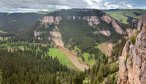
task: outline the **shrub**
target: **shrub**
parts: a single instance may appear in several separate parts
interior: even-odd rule
[[[130,40],[133,45],[135,44],[137,35],[134,35],[130,37]]]
[[[130,38],[131,43],[134,45],[136,41],[136,38],[139,33],[139,31],[137,32],[132,36]]]

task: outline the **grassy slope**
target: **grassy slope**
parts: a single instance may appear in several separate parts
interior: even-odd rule
[[[94,58],[90,58],[89,59],[90,55],[89,53],[85,53],[85,51],[82,55],[84,59],[84,62],[89,65],[89,66],[93,66],[95,63],[95,62]],[[76,45],[74,48],[75,52],[77,52],[81,53],[81,51]],[[81,62],[83,62],[82,58],[80,57],[78,57],[78,60]]]
[[[132,10],[128,9],[120,9],[118,10],[107,10],[103,12],[105,12],[111,16],[115,19],[123,23],[127,24],[128,22],[127,23],[128,17],[126,16],[129,16],[134,18],[138,18],[141,16],[139,15],[146,14],[146,10],[136,9],[130,9]],[[138,15],[134,14],[136,13],[140,14]]]
[[[83,55],[85,62],[86,63],[90,66],[93,66],[95,64],[95,60],[93,58],[89,58],[90,56],[90,54],[88,53],[83,53]]]
[[[67,57],[60,51],[56,48],[50,48],[48,54],[54,58],[57,57],[59,59],[60,63],[66,65],[70,68],[74,68],[75,70],[75,67]]]

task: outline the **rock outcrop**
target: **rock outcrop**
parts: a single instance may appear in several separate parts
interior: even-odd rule
[[[146,14],[144,14],[144,16],[143,14],[139,20],[138,25],[138,29],[139,31],[144,27],[146,26]]]
[[[67,20],[65,21],[69,20],[73,20],[86,21],[89,23],[87,24],[93,27],[95,27],[99,25],[99,24],[104,22],[105,23],[109,25],[110,25],[108,31],[109,29],[110,31],[111,25],[113,29],[116,33],[120,34],[124,34],[124,32],[123,28],[121,28],[118,22],[114,19],[108,15],[101,11],[97,10],[89,10],[85,9],[73,10],[74,9],[70,10],[58,11],[56,14],[55,12],[47,15],[43,17],[41,21],[42,25],[45,25],[47,27],[48,24],[56,24],[56,25],[60,23],[61,20]],[[69,13],[68,15],[68,12],[72,12],[75,14],[71,14]],[[91,13],[88,12],[92,11],[91,12]]]
[[[51,31],[50,30],[51,39],[55,44],[56,45],[62,47],[64,47],[64,43],[63,43],[61,34],[58,29],[57,26],[56,28]]]
[[[136,38],[135,36],[135,43],[133,44],[130,39],[128,40],[123,49],[122,54],[119,58],[119,69],[118,84],[146,84],[146,27],[145,23],[146,19],[146,15],[143,15],[139,21],[138,25],[138,29],[140,33],[139,32]]]
[[[47,26],[53,24],[59,24],[60,20],[62,20],[62,17],[58,16],[54,17],[55,16],[44,16],[42,20],[41,19],[41,24]]]
[[[135,29],[127,28],[126,31],[127,37],[129,38],[133,36],[134,34],[138,32],[137,29]]]
[[[100,18],[107,23],[112,25],[115,31],[120,34],[124,34],[124,31],[123,30],[119,25],[114,19],[107,15],[104,15]]]
[[[105,36],[109,37],[111,34],[109,30],[103,30],[99,32],[101,33],[101,34]]]
[[[64,19],[63,18],[67,20],[79,20],[86,21],[89,23],[87,24],[93,27],[94,27],[100,24],[101,20],[108,24],[111,24],[115,31],[119,34],[124,34],[124,30],[119,26],[118,22],[114,20],[114,19],[107,15],[104,15],[100,17],[96,16],[83,16],[85,17],[79,16],[68,16],[64,17],[58,16],[44,16],[42,20],[41,19],[41,23],[47,27],[48,24],[59,24],[60,21]]]

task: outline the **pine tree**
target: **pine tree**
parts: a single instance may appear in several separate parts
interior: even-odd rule
[[[0,69],[0,84],[2,84],[2,71]]]
[[[73,78],[73,84],[83,84],[84,76],[84,74],[80,73],[76,73]]]

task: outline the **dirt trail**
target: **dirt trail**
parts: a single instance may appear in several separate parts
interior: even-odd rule
[[[72,52],[65,48],[58,46],[58,49],[65,54],[68,58],[74,65],[74,66],[82,71],[84,71],[86,67],[87,70],[89,67],[89,65],[88,67],[85,63],[81,63],[79,62],[76,54]]]

